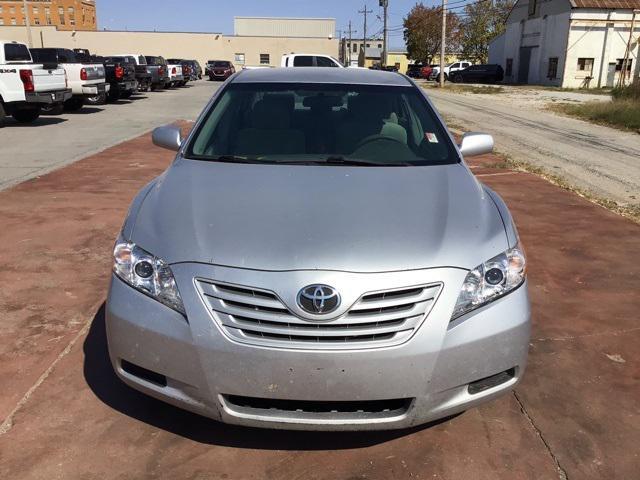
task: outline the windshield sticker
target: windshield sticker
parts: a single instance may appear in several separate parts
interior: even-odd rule
[[[425,136],[427,140],[431,143],[439,143],[437,138],[435,134],[431,132],[425,132]]]

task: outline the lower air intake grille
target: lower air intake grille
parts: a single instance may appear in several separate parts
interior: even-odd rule
[[[413,399],[408,398],[400,399],[361,401],[307,401],[272,399],[227,395],[223,395],[224,402],[232,411],[240,413],[250,413],[258,415],[276,417],[280,416],[305,418],[337,418],[350,419],[365,418],[378,419],[395,417],[405,414],[410,407]]]

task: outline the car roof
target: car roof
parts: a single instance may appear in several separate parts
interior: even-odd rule
[[[384,85],[393,86],[412,86],[411,81],[404,75],[387,71],[351,68],[309,67],[269,68],[243,70],[233,79],[233,83],[324,83],[347,84]]]

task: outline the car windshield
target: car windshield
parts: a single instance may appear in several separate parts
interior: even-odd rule
[[[229,66],[229,62],[223,61],[217,61],[212,63],[213,67],[218,68],[225,68]]]
[[[428,103],[415,87],[334,84],[232,83],[224,91],[206,114],[185,151],[185,157],[200,160],[274,164],[279,163],[347,165],[395,166],[446,164],[459,162],[452,143],[443,126]]]

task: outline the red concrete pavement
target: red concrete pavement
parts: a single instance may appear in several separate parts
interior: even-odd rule
[[[350,434],[264,431],[225,426],[152,400],[124,386],[115,378],[106,356],[102,303],[105,299],[112,244],[134,192],[169,164],[171,153],[151,147],[148,135],[117,146],[58,171],[0,193],[0,361],[0,418],[5,419],[0,432],[0,479],[77,478],[320,479],[459,478],[482,479],[597,478],[634,479],[640,477],[640,355],[639,350],[640,268],[635,260],[640,242],[640,227],[534,175],[487,168],[490,157],[474,162],[476,174],[505,198],[516,218],[529,257],[534,326],[529,369],[516,393],[437,425],[402,432]]]

